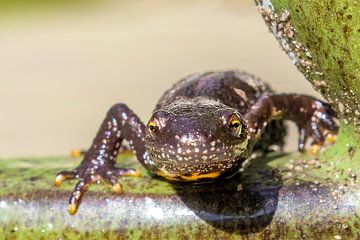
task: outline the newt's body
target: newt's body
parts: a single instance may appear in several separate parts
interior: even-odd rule
[[[299,149],[303,150],[309,136],[313,139],[312,144],[322,144],[327,133],[337,133],[337,125],[334,121],[335,114],[328,104],[309,96],[293,94],[274,94],[266,84],[253,76],[237,71],[228,71],[224,72],[212,72],[190,76],[176,84],[160,99],[146,127],[135,114],[124,104],[117,104],[110,109],[92,145],[81,164],[73,171],[63,171],[57,175],[56,184],[60,185],[63,180],[76,178],[80,179],[70,199],[69,212],[74,214],[78,207],[81,197],[91,183],[103,179],[112,185],[115,192],[122,192],[117,176],[132,175],[138,175],[137,171],[133,169],[115,168],[116,157],[123,140],[127,140],[140,163],[152,172],[171,181],[200,181],[212,179],[234,173],[249,156],[253,150],[259,148],[266,150],[272,145],[282,146],[285,133],[283,119],[293,120],[299,126]]]

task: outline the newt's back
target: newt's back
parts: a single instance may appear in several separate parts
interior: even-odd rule
[[[245,114],[257,100],[262,96],[271,93],[272,91],[268,85],[254,76],[241,71],[224,71],[222,72],[209,72],[202,74],[195,74],[187,77],[177,83],[162,96],[155,109],[156,110],[160,109],[167,105],[168,105],[178,98],[193,98],[201,96],[208,97],[209,99],[218,101],[228,106],[238,110],[241,114]]]

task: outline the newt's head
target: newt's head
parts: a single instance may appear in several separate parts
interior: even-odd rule
[[[247,145],[248,145],[246,124],[242,116],[234,109],[217,102],[201,98],[194,99],[180,99],[160,110],[154,112],[147,126],[145,145],[148,152],[153,163],[153,171],[157,174],[169,180],[180,181],[190,181],[207,180],[215,178],[225,173],[229,173],[238,168],[239,162],[239,158],[245,158],[247,153]]]

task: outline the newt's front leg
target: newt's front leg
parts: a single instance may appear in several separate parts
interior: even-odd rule
[[[283,119],[295,121],[299,129],[299,140],[298,147],[300,151],[304,151],[307,140],[310,136],[313,140],[311,144],[313,146],[320,146],[324,143],[325,137],[338,132],[338,126],[335,121],[336,113],[331,109],[330,105],[312,97],[304,95],[294,94],[278,94],[274,95],[271,95],[260,98],[245,117],[248,123],[249,135],[250,139],[257,139],[261,134],[264,129],[269,122],[275,119]]]
[[[57,174],[55,184],[58,187],[63,181],[73,179],[80,179],[77,184],[69,200],[69,206],[68,210],[70,214],[75,214],[78,208],[82,196],[86,191],[91,183],[95,182],[102,179],[112,185],[112,190],[117,193],[122,193],[122,187],[118,180],[118,176],[138,176],[139,172],[133,169],[119,168],[115,167],[117,155],[123,139],[127,140],[141,164],[145,165],[148,158],[144,145],[145,127],[138,117],[124,104],[117,104],[110,109],[97,134],[90,148],[86,153],[82,162],[78,167],[71,171],[63,171]]]

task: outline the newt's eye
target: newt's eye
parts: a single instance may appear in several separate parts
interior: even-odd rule
[[[159,129],[159,127],[156,121],[150,121],[148,124],[149,131],[152,133],[157,133]]]
[[[228,127],[231,132],[234,136],[239,137],[241,135],[242,125],[241,121],[238,115],[239,114],[233,113],[235,114],[231,114],[228,120]]]
[[[229,125],[230,128],[232,128],[236,129],[240,127],[240,123],[241,124],[239,120],[233,120]]]

